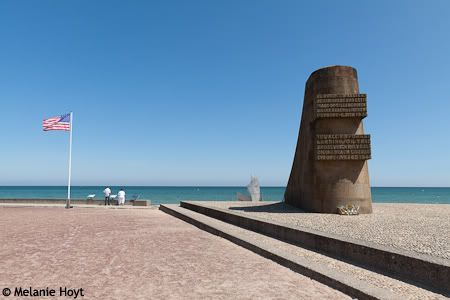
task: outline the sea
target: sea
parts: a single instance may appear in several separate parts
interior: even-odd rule
[[[135,197],[151,200],[153,204],[176,204],[183,200],[224,201],[237,200],[236,193],[247,194],[246,187],[200,186],[125,186],[124,189],[128,199]],[[450,187],[372,187],[372,198],[374,203],[399,203],[450,204]],[[67,197],[67,186],[0,186],[0,199],[22,199],[26,198],[63,199]],[[71,199],[86,199],[87,195],[95,194],[95,199],[103,199],[103,186],[71,186]],[[261,187],[261,193],[264,201],[282,201],[285,187]],[[121,187],[110,187],[115,195]]]

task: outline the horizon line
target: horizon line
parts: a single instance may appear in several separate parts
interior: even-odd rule
[[[223,187],[246,187],[246,185],[71,185],[71,187],[96,187],[100,186],[123,187],[181,187]],[[371,186],[371,188],[450,188],[450,186]],[[67,185],[0,185],[0,187],[62,187],[67,188]],[[280,186],[278,185],[260,185],[261,187],[276,188],[285,188],[285,185]]]

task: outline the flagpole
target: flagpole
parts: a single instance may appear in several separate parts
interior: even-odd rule
[[[68,181],[68,193],[67,197],[66,206],[67,209],[70,208],[71,188],[71,166],[72,146],[72,139],[73,119],[73,112],[70,112],[70,125],[69,144],[69,156]]]

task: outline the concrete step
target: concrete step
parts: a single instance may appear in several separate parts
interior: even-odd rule
[[[249,230],[321,253],[355,264],[361,265],[397,278],[403,281],[408,281],[415,285],[421,285],[433,291],[438,291],[448,296],[450,295],[450,265],[448,260],[440,258],[385,246],[369,242],[323,232],[307,228],[295,227],[269,220],[259,218],[245,214],[195,201],[183,201],[179,203],[182,207]]]
[[[429,291],[416,286],[366,269],[359,266],[353,265],[313,251],[294,245],[224,222],[176,205],[164,205],[160,205],[160,210],[183,220],[206,231],[224,238],[234,243],[276,262],[297,272],[345,293],[352,297],[359,299],[447,299],[443,296]]]

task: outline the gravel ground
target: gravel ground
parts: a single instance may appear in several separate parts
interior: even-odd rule
[[[80,208],[69,210],[61,208],[26,207],[0,207],[0,289],[7,287],[55,288],[59,291],[59,287],[84,288],[84,299],[289,299],[350,299],[346,295],[292,271],[223,239],[208,233],[157,210],[109,209],[96,209]]]
[[[260,218],[274,221],[291,226],[304,227],[320,231],[339,235],[405,250],[434,256],[450,260],[450,205],[442,204],[373,204],[373,213],[355,216],[344,216],[333,214],[306,213],[282,203],[270,202],[262,202],[255,204],[247,202],[212,202],[198,201],[198,203],[231,210],[235,212],[246,214]]]

